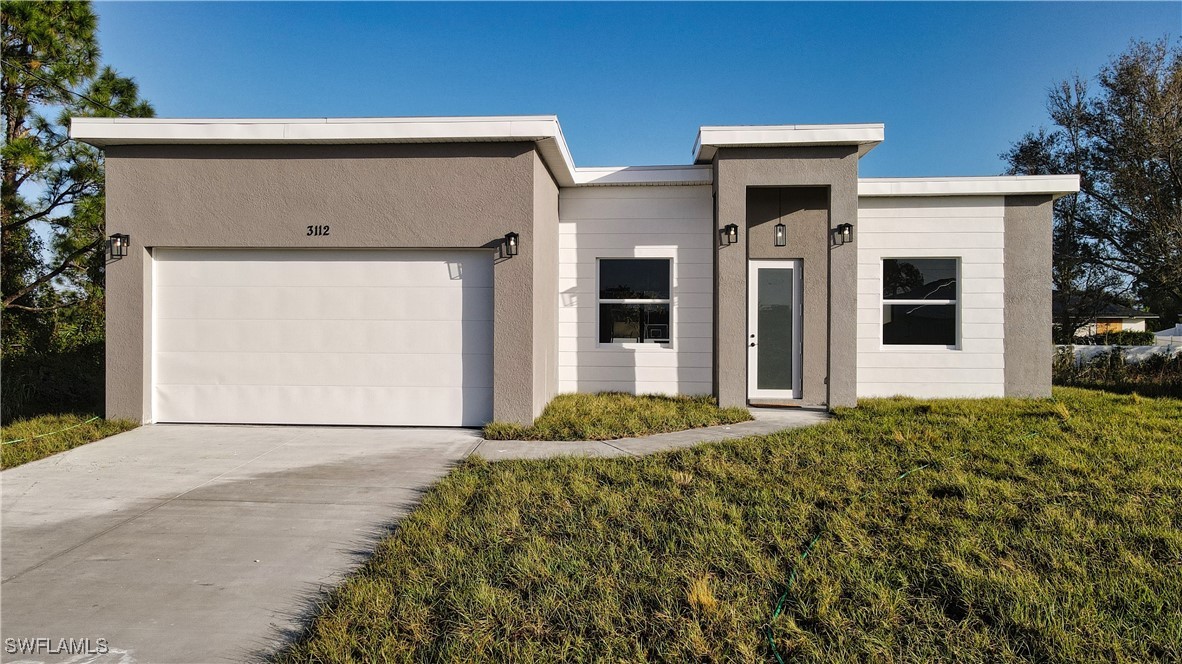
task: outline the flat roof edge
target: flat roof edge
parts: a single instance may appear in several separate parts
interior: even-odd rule
[[[986,195],[1050,195],[1055,198],[1079,191],[1079,176],[1074,174],[1059,175],[1011,176],[926,177],[922,178],[859,178],[858,193],[860,197],[951,196]]]
[[[71,118],[69,134],[71,138],[100,147],[118,145],[153,144],[342,144],[365,143],[495,142],[517,141],[534,143],[559,185],[572,186],[574,166],[557,117],[553,115],[523,116],[354,118],[239,119],[157,118]]]
[[[693,148],[694,163],[706,163],[712,161],[718,148],[729,147],[796,147],[838,145],[860,145],[859,156],[863,155],[885,139],[885,127],[884,123],[853,123],[845,124],[744,125],[718,126],[700,126]]]
[[[719,147],[750,147],[859,145],[860,156],[884,139],[883,123],[838,124],[701,126],[694,147],[695,164],[680,166],[641,166],[576,168],[556,115],[364,118],[106,118],[84,117],[71,118],[70,137],[96,146],[146,144],[324,144],[532,141],[560,187],[617,186],[703,185],[712,183],[712,169],[707,165]],[[1078,175],[1035,176],[934,177],[924,178],[860,178],[859,197],[1051,194],[1056,197],[1079,191]]]
[[[661,166],[592,167],[576,168],[574,175],[575,186],[681,186],[708,185],[713,182],[713,169],[708,166],[682,165]]]
[[[480,118],[454,117],[432,118],[369,118],[347,119],[325,118],[295,119],[242,119],[71,118],[70,137],[97,146],[122,144],[245,143],[289,142],[293,143],[431,140],[535,140],[561,136],[556,116],[507,116]]]

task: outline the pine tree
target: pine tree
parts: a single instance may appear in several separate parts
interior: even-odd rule
[[[153,115],[153,107],[139,98],[135,82],[102,65],[96,34],[97,19],[89,2],[3,2],[0,6],[2,30],[2,108],[4,128],[0,190],[0,302],[3,309],[3,350],[6,357],[14,353],[46,352],[63,343],[60,332],[87,319],[85,336],[101,338],[103,211],[103,165],[100,151],[67,138],[69,116],[112,116],[145,117]]]

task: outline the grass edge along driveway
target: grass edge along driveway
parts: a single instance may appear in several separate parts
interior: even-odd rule
[[[14,421],[0,428],[0,440],[3,444],[0,456],[0,468],[7,469],[37,460],[135,428],[137,424],[128,420],[107,420],[91,415],[65,414],[61,415],[46,415]]]
[[[277,657],[280,661],[775,661],[763,629],[768,623],[779,655],[799,661],[1177,661],[1182,652],[1182,401],[1058,388],[1055,400],[873,400],[819,426],[638,458],[489,462],[470,460],[446,477],[375,551],[371,560],[330,595],[304,638]],[[771,611],[806,543],[822,533],[774,621]],[[931,467],[894,482],[902,472],[933,462]]]

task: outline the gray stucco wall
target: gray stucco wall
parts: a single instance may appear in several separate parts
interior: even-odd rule
[[[557,270],[548,266],[535,274],[535,259],[553,261],[557,242],[551,235],[536,239],[535,212],[556,205],[538,176],[539,158],[531,142],[410,145],[301,145],[113,146],[107,148],[107,230],[131,234],[130,256],[107,266],[107,416],[144,421],[151,417],[151,262],[146,247],[483,248],[493,252],[507,231],[521,233],[521,254],[494,264],[494,418],[527,423],[544,404],[535,402],[549,391],[535,387],[547,370],[534,364],[549,353],[535,350],[555,345],[550,323],[536,324],[535,280]],[[307,237],[306,225],[331,224],[330,236]]]
[[[747,265],[750,241],[761,241],[747,230],[748,187],[824,187],[829,191],[829,228],[845,222],[857,225],[857,179],[858,157],[856,145],[806,148],[720,148],[713,163],[718,228],[734,222],[742,229],[738,243],[728,246],[716,245],[715,299],[715,389],[722,406],[744,405],[747,401]],[[854,243],[830,248],[827,227],[823,238],[812,237],[821,230],[810,227],[808,240],[798,238],[806,275],[804,299],[805,330],[804,365],[812,387],[801,402],[831,407],[856,405],[857,232]],[[811,363],[818,357],[824,358],[826,370],[822,380],[826,387],[823,401],[818,399],[815,369]],[[823,336],[814,312],[825,310],[815,300],[826,300],[828,315]],[[818,242],[823,242],[824,254],[817,253]],[[815,276],[825,274],[824,284]]]
[[[535,158],[533,170],[534,188],[534,242],[537,247],[533,260],[534,277],[533,284],[534,311],[533,360],[534,364],[533,417],[537,416],[557,391],[558,379],[558,284],[559,262],[558,258],[559,200],[558,187],[542,161]]]
[[[827,267],[829,247],[828,231],[830,227],[828,189],[821,187],[792,187],[788,188],[748,188],[747,232],[748,236],[748,258],[752,260],[769,259],[797,259],[801,260],[802,308],[802,332],[801,403],[807,405],[826,405],[828,397],[825,380],[827,373],[828,324]],[[786,227],[785,247],[774,246],[774,226],[782,221]]]
[[[1005,201],[1004,236],[1004,332],[1005,395],[1009,396],[1032,397],[1049,397],[1051,393],[1053,352],[1052,333],[1052,200],[1050,196],[1006,196]]]

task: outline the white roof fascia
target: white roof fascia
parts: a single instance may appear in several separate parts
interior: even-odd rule
[[[140,144],[327,144],[525,141],[535,142],[547,165],[561,186],[574,186],[574,165],[556,116],[494,116],[487,117],[247,119],[71,118],[70,134],[72,138],[97,146]]]
[[[858,145],[860,157],[884,140],[885,131],[883,123],[863,123],[857,124],[768,125],[734,126],[700,126],[693,150],[695,163],[710,163],[719,147],[795,147],[837,145]]]
[[[645,166],[576,168],[574,173],[576,184],[582,186],[643,185],[707,185],[712,183],[713,170],[710,166]]]
[[[235,119],[95,118],[71,118],[70,137],[97,146],[140,144],[321,144],[532,141],[560,186],[703,185],[712,182],[712,169],[707,165],[576,168],[556,115],[533,116],[359,118]],[[861,155],[883,139],[883,124],[847,124],[843,125],[701,126],[695,146],[695,160],[708,163],[719,146],[793,146],[857,144]],[[1078,175],[1046,176],[951,177],[931,178],[860,178],[859,196],[934,196],[1048,194],[1058,196],[1079,191]]]
[[[1006,195],[1050,195],[1054,198],[1080,191],[1079,175],[1066,175],[950,177],[912,178],[859,178],[858,192],[860,197]]]
[[[323,144],[524,141],[534,142],[544,161],[560,186],[609,185],[685,185],[708,184],[712,181],[711,169],[693,166],[659,166],[592,168],[576,168],[556,116],[492,116],[484,117],[329,118],[257,119],[71,118],[71,138],[98,146],[140,144]]]

